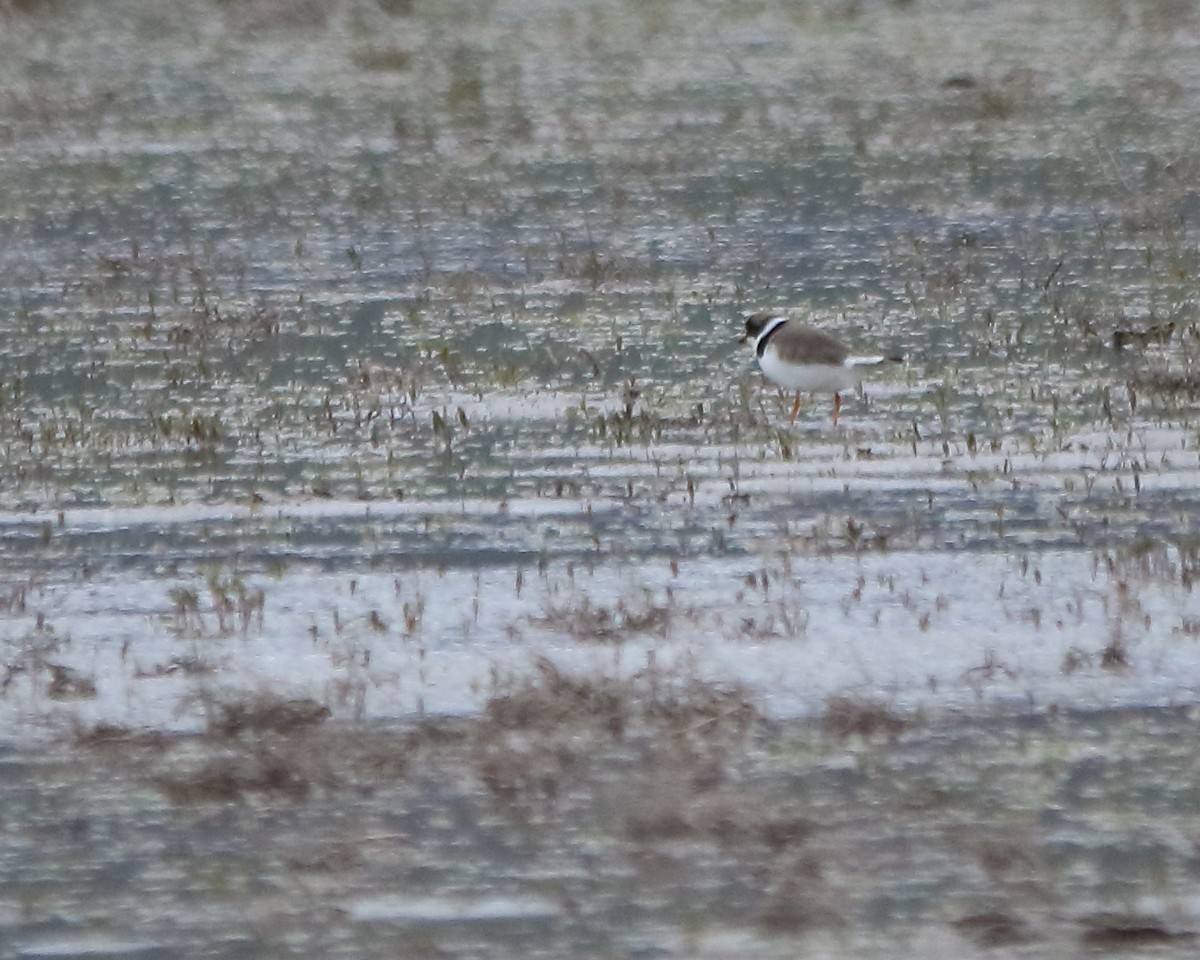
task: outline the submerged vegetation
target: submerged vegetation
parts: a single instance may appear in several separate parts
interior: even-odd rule
[[[819,945],[834,956],[889,956],[899,943],[934,943],[961,956],[990,956],[998,948],[1154,949],[1154,956],[1186,956],[1198,933],[1185,899],[1190,853],[1172,840],[1195,812],[1185,773],[1196,760],[1190,718],[1184,710],[1068,713],[1003,720],[905,717],[879,702],[837,698],[821,722],[779,728],[753,709],[738,692],[667,673],[570,676],[544,663],[530,678],[500,682],[483,713],[471,718],[428,720],[398,728],[352,730],[309,722],[314,706],[264,697],[227,706],[241,717],[268,717],[266,724],[213,728],[204,743],[141,736],[110,728],[80,732],[72,756],[81,788],[57,798],[66,814],[85,803],[85,785],[119,775],[138,786],[127,801],[145,830],[142,856],[174,851],[185,836],[198,857],[224,850],[219,867],[195,868],[189,901],[234,925],[213,935],[272,950],[285,935],[364,957],[385,956],[382,934],[433,937],[445,954],[465,954],[483,937],[498,956],[528,956],[528,951],[622,953],[654,941],[670,956],[720,952],[733,940],[746,957],[782,957]],[[274,910],[270,926],[245,928],[245,902],[229,890],[251,890],[268,877],[274,894],[304,906]],[[79,874],[94,902],[114,905],[162,879],[135,873],[121,890]],[[317,931],[305,924],[298,910],[331,916]],[[203,929],[194,909],[174,932]],[[91,806],[89,822],[102,829],[110,814]],[[165,921],[153,916],[140,932],[157,937]],[[223,830],[188,830],[218,817]],[[1165,775],[1175,786],[1145,789]],[[1156,895],[1135,897],[1148,884]]]
[[[1137,949],[1184,956],[1194,945],[1190,707],[1198,683],[1200,462],[1199,12],[1173,0],[1008,3],[697,0],[208,0],[168,10],[146,0],[0,0],[0,804],[14,840],[0,851],[0,939],[19,955],[142,951],[382,957],[401,934],[419,956],[615,956],[978,955]],[[851,397],[834,429],[825,398],[806,399],[799,424],[736,341],[747,309],[787,309],[861,348],[903,352],[909,362]]]
[[[736,311],[752,305],[816,306],[864,342],[886,340],[913,357],[905,385],[866,407],[863,429],[902,443],[918,424],[919,453],[1057,452],[1083,431],[1125,432],[1148,418],[1191,423],[1200,253],[1188,213],[1196,151],[1182,134],[1194,105],[1169,56],[1133,59],[1123,84],[1071,90],[1076,68],[1044,29],[1019,12],[984,15],[997,42],[983,57],[963,35],[935,56],[920,28],[954,15],[887,4],[871,14],[816,6],[656,3],[653,13],[556,4],[545,19],[479,5],[339,3],[319,10],[267,1],[196,7],[171,24],[129,0],[121,17],[87,3],[12,8],[3,39],[9,93],[0,113],[14,167],[3,198],[5,311],[0,316],[0,496],[9,510],[268,496],[494,495],[496,470],[528,472],[545,445],[600,446],[610,458],[642,446],[739,444],[805,459],[805,439],[773,431],[779,408],[746,409],[747,366],[732,347]],[[1076,54],[1082,64],[1114,32],[1156,50],[1172,36],[1147,17],[1134,32],[1113,7],[1092,20]],[[580,416],[505,422],[497,398],[576,394]],[[283,95],[258,85],[256,64],[282,42],[322,52],[271,63]],[[86,56],[89,24],[130,58]],[[846,63],[826,53],[844,35],[857,51]],[[441,432],[458,410],[473,428]],[[354,476],[323,465],[355,458]],[[201,39],[181,57],[179,32]],[[514,32],[492,34],[496,17]]]

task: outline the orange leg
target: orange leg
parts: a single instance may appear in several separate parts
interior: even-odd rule
[[[797,391],[792,411],[790,423],[794,425],[797,419],[801,404],[801,394]]]
[[[840,393],[834,393],[833,425],[836,427],[838,423],[841,406],[841,400]]]

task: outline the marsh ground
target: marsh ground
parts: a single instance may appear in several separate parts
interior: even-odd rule
[[[399,932],[413,955],[886,955],[898,942],[937,956],[1189,952],[1195,930],[1192,710],[1200,683],[1197,390],[1199,22],[1184,3],[719,2],[204,3],[172,11],[138,0],[101,3],[0,3],[0,708],[5,838],[0,957],[73,954],[383,956]],[[908,365],[848,402],[839,430],[815,402],[798,425],[734,342],[742,309],[790,308],[854,342],[903,350]]]

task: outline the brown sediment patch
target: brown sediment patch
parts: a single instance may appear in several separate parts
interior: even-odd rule
[[[829,698],[821,723],[824,731],[840,739],[856,736],[867,739],[880,735],[892,740],[914,723],[912,718],[901,716],[882,701],[871,699],[861,699],[849,696],[837,696]]]

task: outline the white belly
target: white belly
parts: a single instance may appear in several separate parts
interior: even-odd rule
[[[855,358],[849,358],[844,364],[835,366],[824,364],[783,364],[773,350],[768,350],[758,360],[765,375],[775,383],[789,390],[835,393],[855,387],[867,369],[857,363]]]

